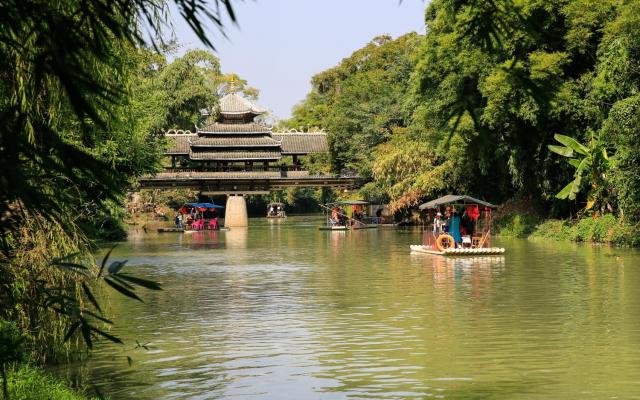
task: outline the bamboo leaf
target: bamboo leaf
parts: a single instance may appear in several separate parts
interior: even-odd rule
[[[81,322],[81,330],[85,343],[89,349],[93,349],[93,346],[90,327],[86,320],[82,319]]]
[[[67,342],[73,335],[77,329],[80,325],[80,321],[77,321],[71,325],[65,336],[63,340],[63,342]]]
[[[90,316],[108,324],[112,324],[114,323],[110,320],[99,315],[88,310],[84,310],[84,314],[86,315],[90,315]]]
[[[129,275],[125,273],[116,274],[118,277],[125,280],[151,290],[162,290],[161,284],[157,282],[136,277]]]
[[[113,274],[108,276],[110,277],[110,278],[118,283],[124,287],[130,290],[135,290],[135,287],[131,284],[125,280],[120,277],[120,274]]]
[[[101,314],[103,312],[102,311],[96,299],[88,286],[85,282],[82,282],[82,287],[84,292],[91,303]]]
[[[127,297],[135,299],[141,302],[143,302],[144,301],[131,290],[113,281],[107,277],[105,277],[105,282],[114,289]]]
[[[109,257],[112,251],[115,249],[116,245],[114,245],[106,254],[103,259],[101,265],[98,276],[102,276],[104,269],[107,263]]]
[[[123,344],[122,340],[117,337],[97,328],[91,326],[90,330],[103,337],[114,343]]]

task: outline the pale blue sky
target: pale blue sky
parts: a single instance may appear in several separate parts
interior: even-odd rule
[[[424,12],[427,2],[423,0],[356,0],[250,0],[234,3],[239,26],[228,25],[226,30],[227,40],[216,32],[214,39],[216,54],[221,60],[223,73],[236,72],[253,86],[260,90],[259,105],[273,111],[276,117],[283,119],[290,117],[292,107],[303,99],[310,89],[310,80],[313,75],[333,66],[378,35],[389,34],[395,37],[413,31],[424,33]],[[174,23],[178,41],[184,45],[183,50],[204,47],[182,20],[176,19]]]

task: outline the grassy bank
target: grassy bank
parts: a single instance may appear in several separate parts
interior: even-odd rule
[[[495,233],[499,236],[507,237],[540,238],[558,241],[567,241],[604,244],[620,246],[630,246],[635,247],[640,246],[640,226],[631,225],[621,221],[612,215],[606,215],[598,218],[586,217],[579,219],[569,220],[544,219],[533,213],[515,213],[501,217],[496,222],[494,228]]]
[[[21,366],[8,371],[8,392],[10,400],[84,400],[88,398],[70,389],[63,381],[59,380],[39,369],[27,364]],[[0,392],[0,398],[2,398],[1,390]]]

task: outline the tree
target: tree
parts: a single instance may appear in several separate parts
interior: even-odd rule
[[[292,119],[283,123],[285,127],[307,129],[312,126],[327,129],[331,156],[331,167],[335,172],[346,168],[357,170],[362,176],[371,177],[372,148],[387,141],[392,136],[394,127],[405,126],[405,113],[403,109],[403,102],[407,87],[407,82],[415,62],[414,57],[420,37],[413,32],[393,40],[388,36],[379,36],[344,60],[337,66],[314,76],[312,80],[312,90],[304,101],[294,108]]]
[[[568,158],[568,163],[575,168],[574,179],[565,186],[561,191],[556,194],[557,198],[562,199],[575,200],[577,195],[586,187],[588,187],[586,210],[596,207],[602,212],[613,211],[609,197],[610,192],[607,174],[610,168],[610,160],[603,142],[600,138],[593,137],[587,146],[570,137],[556,134],[555,139],[564,146],[548,145],[549,150],[562,156]]]
[[[0,60],[6,68],[0,69],[0,168],[3,172],[0,181],[0,304],[0,317],[16,322],[26,336],[33,355],[43,360],[51,337],[59,346],[63,340],[62,329],[73,335],[78,328],[88,347],[96,335],[116,340],[84,320],[104,321],[104,317],[90,309],[95,300],[85,287],[87,280],[80,275],[85,267],[91,277],[95,270],[88,255],[94,243],[86,236],[89,231],[86,222],[95,222],[95,213],[109,208],[109,203],[118,201],[135,176],[156,167],[160,146],[153,141],[147,128],[162,126],[151,118],[144,118],[139,122],[132,117],[146,100],[132,101],[139,82],[135,77],[144,62],[142,19],[155,38],[151,47],[162,47],[161,32],[168,3],[149,0],[124,1],[90,0],[49,2],[44,0],[7,0],[0,7]],[[199,2],[175,0],[181,14],[204,43],[212,47],[203,26],[203,19],[211,20],[216,27],[223,28],[222,17],[226,14],[235,22],[231,0],[213,0],[211,10]],[[139,286],[152,288],[152,284],[134,278],[116,283],[115,290],[131,295],[131,288]],[[147,70],[141,73],[151,75],[158,57],[150,56]],[[62,261],[55,266],[52,258],[71,255]],[[196,103],[185,96],[182,105]]]

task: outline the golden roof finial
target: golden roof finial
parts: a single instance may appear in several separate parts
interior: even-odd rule
[[[231,74],[229,85],[229,93],[236,93],[237,91],[236,80],[236,76],[235,74]]]

